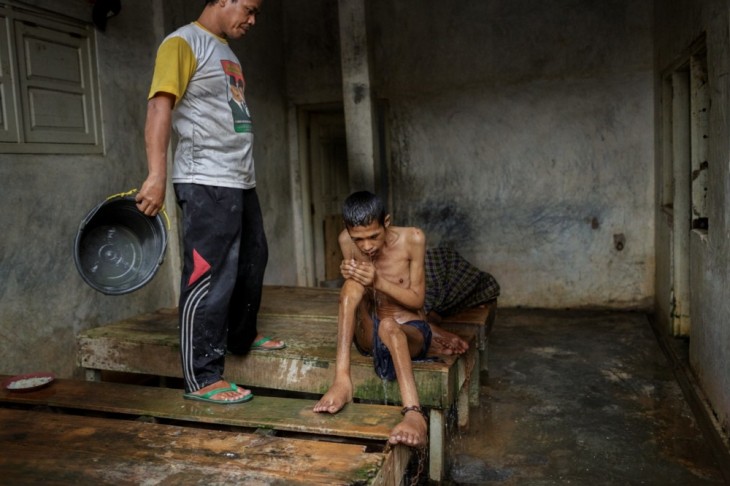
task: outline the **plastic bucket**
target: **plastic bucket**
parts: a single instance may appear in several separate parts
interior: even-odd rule
[[[107,295],[118,295],[133,292],[146,284],[153,278],[163,261],[167,243],[167,235],[163,211],[154,217],[148,217],[138,210],[133,196],[125,195],[110,197],[90,211],[80,225],[75,239],[74,258],[76,266],[83,280],[93,288]]]

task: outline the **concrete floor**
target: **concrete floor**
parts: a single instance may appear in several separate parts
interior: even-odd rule
[[[638,313],[556,312],[525,310],[500,310],[489,342],[489,373],[482,382],[481,406],[472,409],[469,429],[455,435],[450,448],[449,484],[552,485],[721,485],[725,483],[720,466],[723,456],[715,453],[703,435],[646,316]]]

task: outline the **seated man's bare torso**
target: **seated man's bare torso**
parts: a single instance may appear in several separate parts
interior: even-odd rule
[[[411,269],[412,257],[406,239],[406,232],[413,228],[391,227],[388,236],[387,242],[376,256],[371,259],[368,255],[364,254],[350,241],[350,257],[358,262],[369,262],[376,268],[377,278],[386,280],[403,288],[411,288]],[[372,317],[376,316],[381,320],[389,317],[401,324],[415,320],[426,320],[422,309],[411,309],[387,295],[371,287],[364,290],[365,294],[359,308],[359,318],[360,324],[357,328],[356,335],[358,346],[365,351],[370,351],[372,347],[373,324]]]

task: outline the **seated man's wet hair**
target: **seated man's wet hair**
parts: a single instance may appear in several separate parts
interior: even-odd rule
[[[386,214],[386,209],[384,204],[380,197],[368,191],[360,191],[352,194],[344,201],[342,212],[345,225],[349,228],[360,226],[367,226],[376,220],[380,225],[384,225]]]

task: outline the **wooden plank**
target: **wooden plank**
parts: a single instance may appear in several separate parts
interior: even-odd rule
[[[497,299],[476,307],[466,309],[454,315],[448,317],[443,320],[443,327],[453,332],[461,328],[470,326],[477,329],[477,346],[480,352],[479,360],[480,364],[478,368],[481,371],[488,371],[488,341],[496,318],[497,306]]]
[[[487,333],[490,332],[494,321],[494,317],[496,313],[497,301],[495,300],[479,306],[468,308],[461,311],[453,315],[443,318],[443,322],[446,324],[468,324],[478,326],[483,326],[487,328]]]
[[[445,446],[447,438],[447,423],[445,414],[443,410],[431,410],[429,416],[429,432],[430,436],[429,445],[429,478],[438,481],[442,480],[444,476],[446,463],[446,453]]]
[[[105,418],[66,415],[20,410],[0,409],[0,477],[9,484],[84,484],[115,485],[164,484],[196,485],[227,484],[289,484],[296,485],[371,484],[385,460],[386,454],[366,452],[362,446],[347,444],[266,436]]]
[[[273,316],[290,316],[307,317],[312,319],[337,320],[339,301],[339,289],[335,288],[296,287],[290,286],[264,286],[259,314]]]
[[[258,394],[252,401],[235,405],[208,404],[203,402],[184,399],[181,390],[175,389],[125,384],[59,379],[45,387],[31,392],[15,392],[0,388],[0,402],[30,405],[44,405],[61,408],[154,417],[182,421],[218,424],[251,428],[261,428],[311,434],[386,441],[392,428],[402,420],[399,407],[369,404],[350,404],[336,415],[313,413],[314,400],[262,396]],[[0,381],[9,377],[0,374]]]
[[[308,319],[337,320],[339,296],[339,289],[306,287],[278,286],[264,286],[260,314],[264,315],[282,317],[304,317]],[[457,332],[464,327],[473,326],[477,329],[477,336],[476,345],[480,351],[480,370],[488,371],[488,361],[487,357],[488,339],[495,321],[497,306],[497,299],[481,305],[465,309],[453,315],[444,317],[441,326],[453,332]]]
[[[414,450],[405,446],[400,445],[388,450],[386,449],[384,461],[372,483],[373,486],[396,485],[402,484],[405,477],[405,472],[407,468]]]
[[[299,287],[291,286],[264,286],[260,311],[260,315],[301,317],[337,321],[339,299],[339,289],[331,288]],[[488,334],[493,324],[496,311],[497,301],[495,300],[483,305],[465,309],[451,316],[443,318],[444,325],[455,324],[466,324],[486,327]]]
[[[335,345],[339,289],[274,286],[265,286],[258,327],[262,333],[286,340],[288,348],[275,352],[254,352],[246,357],[230,356],[226,358],[226,379],[249,386],[322,394],[328,389],[334,377]],[[93,370],[110,370],[163,376],[180,377],[176,311],[172,309],[90,330],[79,335],[79,364],[87,370],[87,376],[94,376]],[[467,390],[478,390],[479,373],[469,372],[479,368],[479,361],[486,367],[486,344],[497,301],[484,307],[467,310],[444,320],[444,326],[460,335],[470,343],[470,350],[461,357],[448,357],[439,362],[414,362],[414,373],[422,405],[441,414],[459,401],[460,423],[468,423],[466,400]],[[396,404],[401,403],[397,382],[384,382],[374,374],[371,358],[363,357],[353,348],[351,369],[355,397],[366,401]],[[446,433],[444,420],[437,420],[430,430],[430,451],[436,462],[431,465],[430,478],[437,481],[442,479],[444,446]]]
[[[259,319],[259,329],[262,333],[284,339],[288,348],[274,352],[255,351],[244,357],[228,355],[226,359],[226,379],[248,386],[323,394],[333,382],[336,353],[336,322],[303,317],[262,315]],[[108,370],[173,377],[182,377],[179,362],[179,344],[176,313],[167,310],[129,319],[83,332],[77,337],[79,365],[88,369]],[[465,357],[445,357],[442,361],[416,362],[413,367],[422,405],[427,407],[446,408],[454,402],[463,382],[459,378],[455,364],[458,359],[474,360],[468,352]],[[397,382],[383,382],[373,371],[372,359],[361,355],[353,348],[351,369],[355,398],[389,404],[401,403]],[[467,328],[457,331],[473,345],[476,339],[476,331]]]

